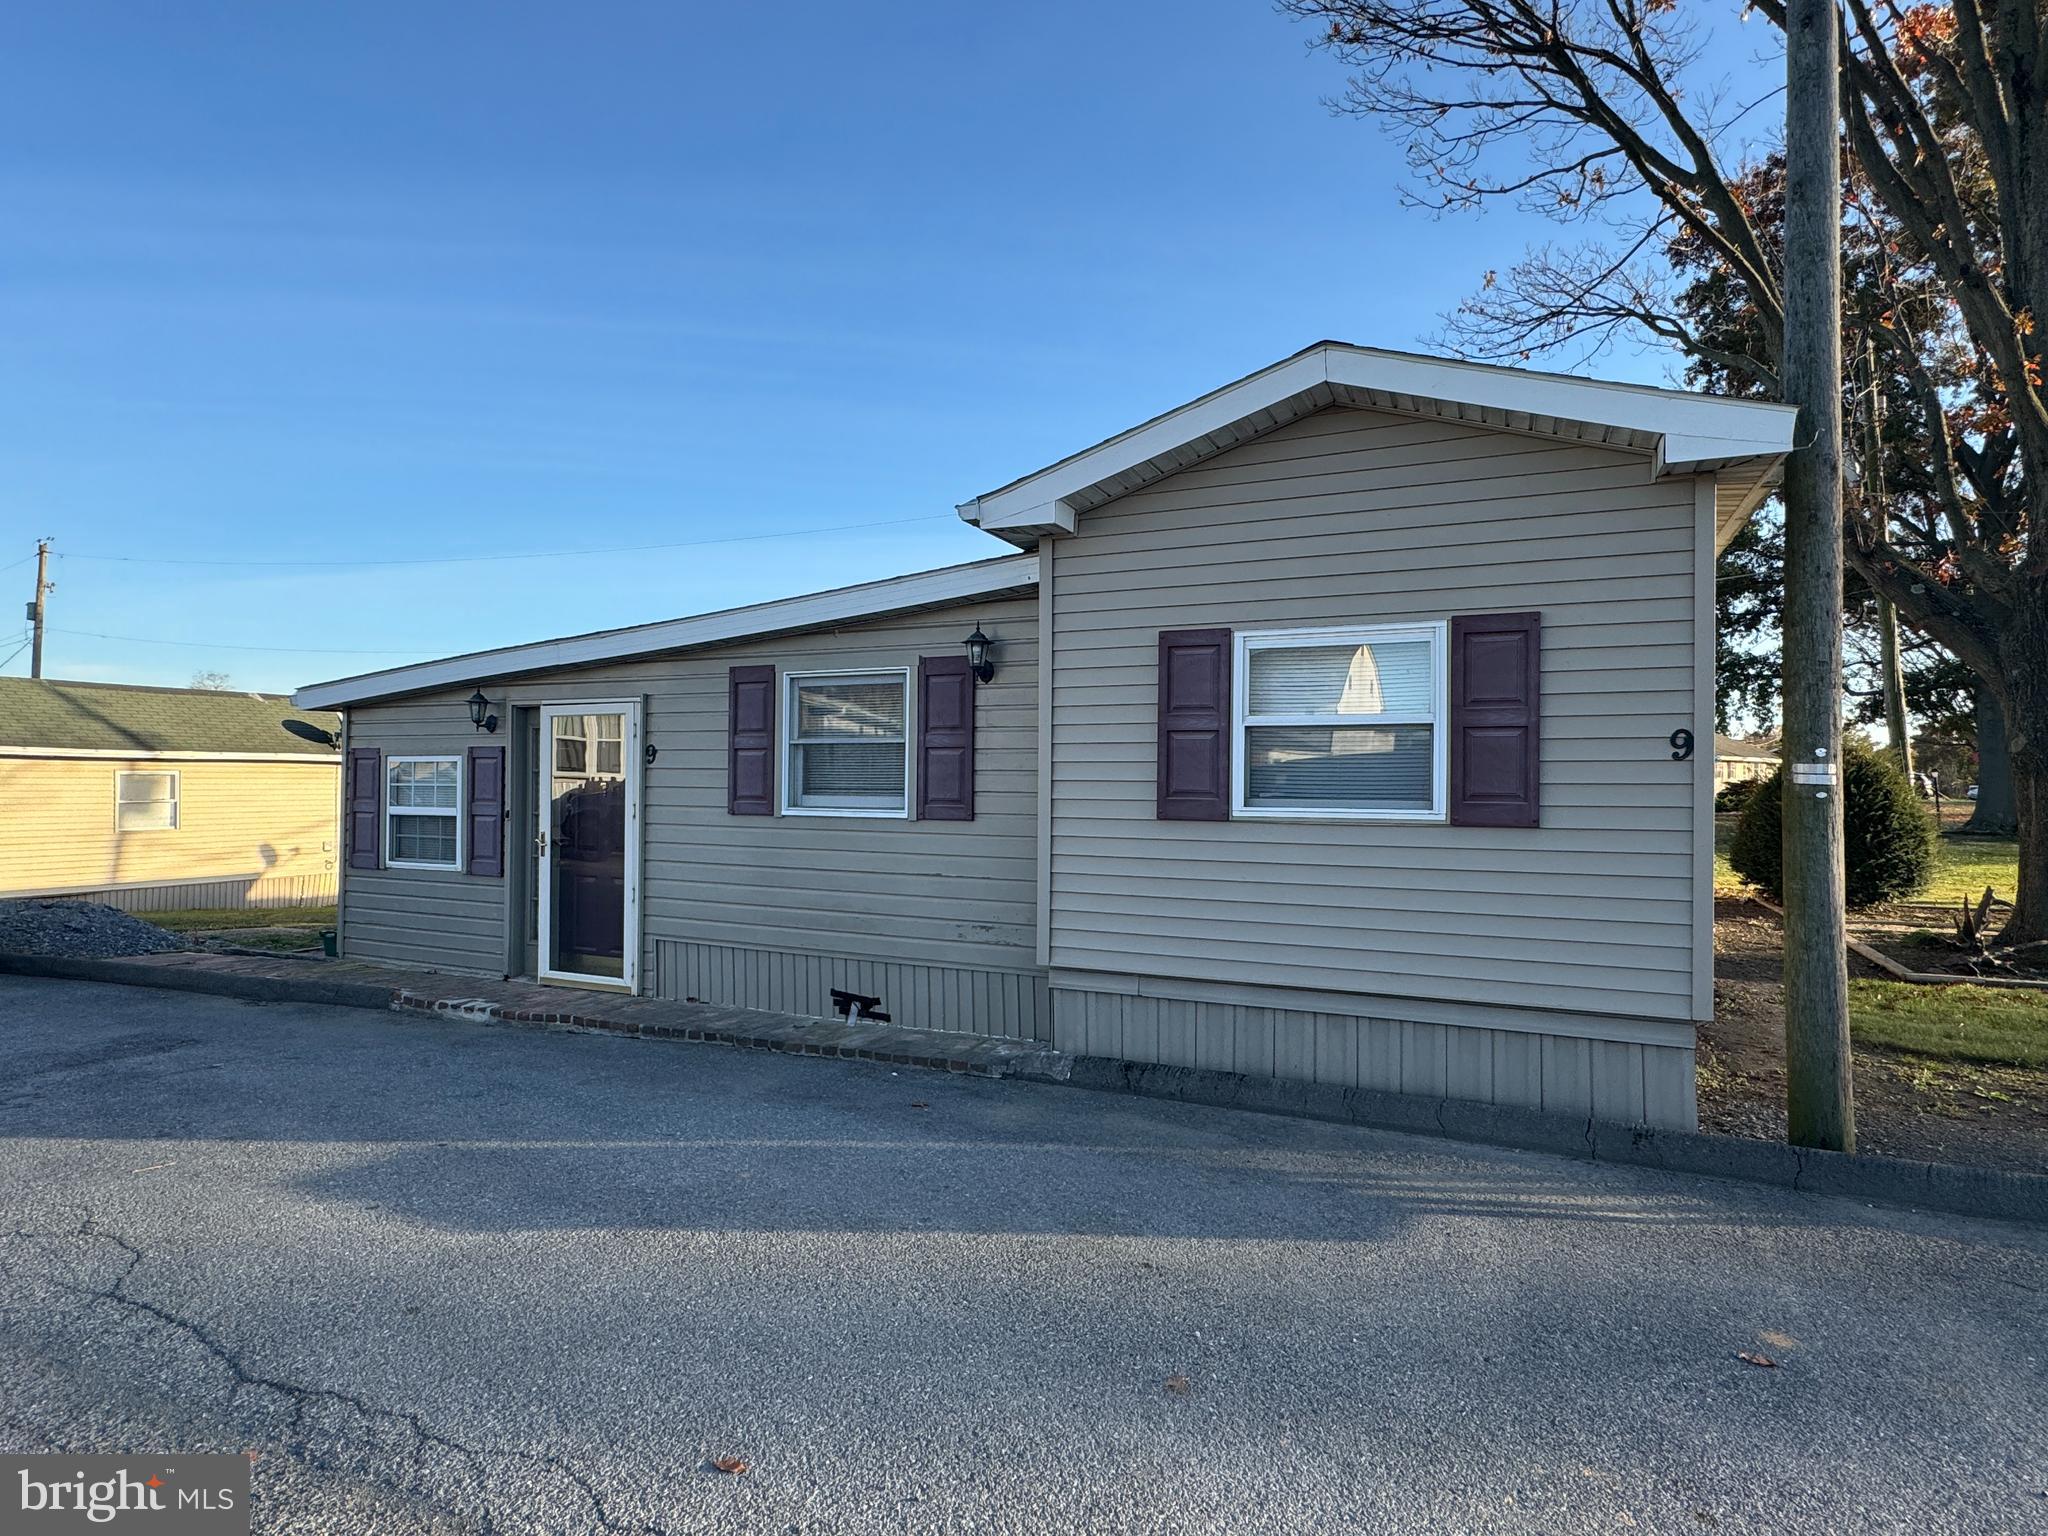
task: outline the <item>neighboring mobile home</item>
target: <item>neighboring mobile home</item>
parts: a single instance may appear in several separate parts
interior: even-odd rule
[[[338,861],[339,715],[298,709],[285,696],[0,677],[0,898],[71,895],[137,911],[324,903],[336,900]]]
[[[850,992],[904,1025],[1049,1039],[1064,1050],[1692,1126],[1694,1024],[1711,1016],[1714,558],[1772,484],[1792,437],[1790,409],[1324,343],[962,506],[961,516],[1023,552],[809,597],[431,662],[302,689],[301,704],[345,710],[348,769],[342,944],[347,955],[820,1015]]]

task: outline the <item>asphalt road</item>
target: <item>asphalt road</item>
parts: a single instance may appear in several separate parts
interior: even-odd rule
[[[1264,1117],[876,1067],[78,984],[0,979],[0,1450],[254,1450],[257,1529],[298,1532],[617,1532],[2048,1531],[2048,1233],[1701,1180]]]

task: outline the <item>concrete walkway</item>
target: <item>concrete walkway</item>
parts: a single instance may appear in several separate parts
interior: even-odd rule
[[[863,1024],[535,983],[453,975],[425,970],[281,955],[173,952],[153,955],[71,963],[77,979],[122,981],[221,992],[261,1001],[339,1002],[449,1015],[475,1021],[723,1044],[800,1055],[864,1060],[995,1077],[1063,1077],[1062,1058],[1043,1042]],[[124,979],[124,968],[147,975]]]

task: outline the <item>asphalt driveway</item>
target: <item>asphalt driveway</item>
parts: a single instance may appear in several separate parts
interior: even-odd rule
[[[0,977],[0,1449],[252,1450],[258,1530],[303,1532],[1432,1531],[2048,1531],[2048,1234],[1729,1184],[1272,1118],[874,1066]]]

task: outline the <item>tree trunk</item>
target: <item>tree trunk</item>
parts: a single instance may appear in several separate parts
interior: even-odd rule
[[[1993,689],[1980,682],[1976,691],[1977,798],[1968,819],[1957,829],[1957,835],[2006,837],[2016,835],[2017,813],[2005,715]]]
[[[2038,942],[2048,938],[2048,768],[2035,753],[2015,751],[2011,762],[2018,814],[2018,886],[2013,913],[1997,937],[2000,945]]]
[[[2003,714],[2009,739],[2011,787],[2018,831],[2018,879],[2013,913],[1999,936],[2001,944],[2031,943],[2048,939],[2048,604],[2039,588],[2029,585],[2001,639]],[[1980,777],[1980,807],[1985,783]]]
[[[1876,599],[1880,637],[1883,702],[1891,751],[1910,782],[1915,772],[1909,721],[1905,699],[1905,685],[1900,653],[1897,611],[1888,600],[1880,596]]]
[[[1785,585],[1782,616],[1784,964],[1788,1138],[1793,1144],[1853,1151],[1855,1143],[1847,996],[1841,753],[1843,516],[1838,16],[1835,0],[1787,0],[1785,29],[1787,49],[1784,399],[1799,407],[1794,447],[1784,467]]]

